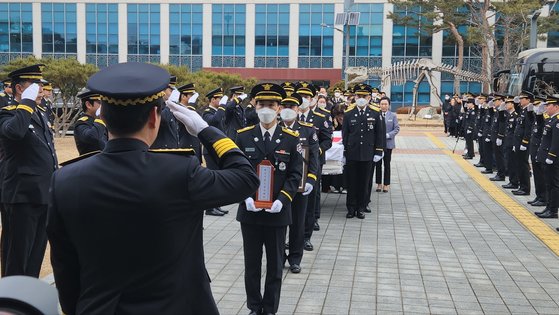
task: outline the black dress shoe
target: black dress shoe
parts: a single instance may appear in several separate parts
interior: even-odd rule
[[[290,266],[290,271],[293,273],[300,273],[301,271],[301,267],[299,265],[295,264],[294,264]]]
[[[349,212],[346,214],[346,218],[354,218],[354,213],[353,212]]]
[[[533,206],[538,207],[547,206],[547,202],[540,200],[537,201],[531,204]]]
[[[369,206],[367,206],[364,211],[366,213],[371,213],[372,212]]]
[[[548,212],[548,208],[547,207],[545,208],[541,211],[536,211],[533,213],[537,216],[538,216],[546,212],[547,210]]]
[[[487,169],[480,172],[483,174],[492,174],[493,172],[493,170],[489,170]]]
[[[305,240],[304,243],[304,250],[309,251],[313,251],[314,248],[311,242],[309,241],[311,240]]]
[[[495,176],[489,179],[492,181],[504,181],[505,179],[505,177],[501,176]]]
[[[223,216],[224,214],[224,213],[214,208],[206,210],[205,214],[207,215],[216,216]]]
[[[469,157],[468,156],[464,157],[465,160],[469,160],[473,159],[473,157]]]
[[[539,197],[536,196],[536,198],[532,200],[527,202],[528,204],[532,204],[538,201],[539,201]]]
[[[506,184],[502,185],[503,188],[508,189],[517,189],[518,187],[518,186],[511,183]]]
[[[521,196],[524,195],[530,195],[530,193],[519,189],[520,190],[515,190],[511,192],[515,195]]]
[[[230,212],[228,210],[224,210],[220,207],[216,208],[215,209],[225,214],[227,214]]]
[[[382,189],[378,188],[374,191],[379,192],[381,192],[381,190]]]
[[[473,165],[476,167],[484,167],[484,166],[481,162]]]
[[[357,211],[355,215],[356,217],[360,219],[364,219],[365,218],[365,214],[361,211]]]
[[[320,230],[320,226],[318,222],[316,220],[313,226],[313,230],[315,231],[319,231]]]
[[[558,218],[558,216],[557,212],[553,212],[549,209],[544,212],[540,214],[537,215],[538,217],[546,219],[549,218]]]
[[[257,311],[251,310],[249,314],[247,315],[260,315],[263,314],[259,311]]]

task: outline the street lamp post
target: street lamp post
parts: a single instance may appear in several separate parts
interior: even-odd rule
[[[349,62],[349,25],[344,25],[344,30],[341,29],[333,26],[323,23],[322,22],[321,27],[331,28],[336,30],[340,32],[345,35],[345,41],[344,45],[345,53],[345,65],[342,69],[342,73],[344,78],[344,90],[347,90],[348,86],[348,75],[346,71],[343,71],[348,68]]]

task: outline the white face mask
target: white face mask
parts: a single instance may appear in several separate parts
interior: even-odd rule
[[[310,106],[310,102],[307,98],[303,98],[302,104],[298,107],[302,110],[306,110]]]
[[[356,105],[360,107],[365,107],[367,105],[368,101],[364,98],[358,98],[356,101]]]
[[[271,123],[277,118],[277,114],[275,110],[265,107],[266,108],[261,108],[256,111],[259,119],[262,123],[267,124]]]
[[[450,96],[446,95],[445,98],[445,100],[449,100],[450,98]]]
[[[339,92],[335,92],[334,95],[337,99],[338,98],[340,97],[340,93]]]
[[[285,108],[281,110],[280,115],[281,119],[286,122],[290,122],[295,120],[296,119],[298,115],[296,111],[290,108]]]

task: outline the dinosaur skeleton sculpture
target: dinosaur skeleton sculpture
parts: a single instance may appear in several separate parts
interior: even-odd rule
[[[350,84],[363,82],[372,76],[381,78],[381,89],[383,89],[391,84],[402,85],[411,80],[415,83],[413,90],[413,109],[410,114],[414,113],[417,105],[417,100],[419,84],[426,78],[430,85],[431,90],[431,94],[435,96],[440,107],[443,103],[440,98],[440,94],[433,82],[434,77],[431,72],[436,71],[451,74],[463,81],[485,82],[486,78],[480,74],[464,70],[460,70],[456,67],[444,64],[440,65],[435,64],[431,59],[423,58],[419,59],[412,59],[398,62],[389,67],[374,67],[370,68],[364,67],[348,67],[346,71],[347,75],[358,75],[348,83]]]

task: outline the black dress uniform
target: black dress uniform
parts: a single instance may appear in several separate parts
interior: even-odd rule
[[[2,271],[2,276],[23,275],[38,277],[46,248],[46,223],[49,185],[51,176],[58,164],[53,142],[53,136],[46,115],[38,109],[35,100],[24,99],[20,101],[14,100],[11,105],[0,110],[0,139],[4,153],[3,164],[2,193],[1,198],[3,215],[2,228],[2,254],[5,267]],[[35,65],[14,71],[9,75],[13,80],[40,83],[43,65]]]
[[[210,106],[205,109],[202,115],[203,119],[211,126],[213,126],[221,130],[221,131],[225,131],[224,123],[225,113],[225,109],[226,109],[224,105],[221,105],[217,108],[215,108]],[[206,97],[211,100],[211,98],[218,97],[223,97],[223,90],[221,87],[213,90],[206,94]]]
[[[346,204],[349,218],[356,216],[360,218],[364,218],[363,212],[366,210],[368,189],[369,175],[372,171],[373,159],[374,155],[382,156],[384,148],[382,146],[385,136],[381,122],[380,113],[377,108],[370,105],[362,108],[357,106],[351,107],[345,112],[343,122],[342,133],[344,148],[344,155],[346,159],[346,166],[345,170],[347,174],[348,184],[347,191],[348,191]]]
[[[96,151],[102,151],[108,139],[107,130],[105,124],[102,120],[83,113],[83,115],[76,122],[74,126],[74,138],[77,149],[80,155]],[[77,96],[81,99],[88,99],[92,101],[96,100],[100,101],[100,95],[91,93],[90,91],[85,91]]]
[[[495,104],[495,111],[493,115],[493,120],[491,130],[491,142],[493,147],[493,151],[495,159],[495,163],[497,171],[496,175],[489,180],[496,181],[504,181],[506,176],[506,163],[504,157],[504,142],[506,127],[506,112],[503,108],[503,95],[495,94],[493,101]]]
[[[514,143],[515,143],[514,134],[516,127],[517,119],[518,115],[516,111],[512,110],[513,111],[506,111],[505,114],[506,122],[506,126],[504,144],[504,151],[505,161],[507,161],[506,167],[509,178],[509,183],[502,186],[503,188],[512,189],[517,189],[519,185],[518,176],[518,170],[514,156],[513,148],[515,148]],[[514,101],[512,96],[507,96],[505,100],[506,103],[510,103]]]
[[[247,126],[255,125],[259,123],[259,120],[254,106],[250,103],[248,103],[246,107],[244,109],[244,114]]]
[[[202,149],[201,144],[198,138],[188,133],[184,125],[178,122],[178,148],[187,149],[193,149],[200,162],[202,161]],[[182,94],[192,94],[196,93],[194,83],[189,83],[176,88]],[[188,101],[190,102],[187,104],[179,103],[183,106],[191,110],[196,111],[195,102]]]
[[[224,128],[225,134],[234,141],[237,135],[237,130],[244,128],[246,125],[245,112],[241,105],[242,101],[240,97],[244,92],[244,86],[235,86],[230,89],[231,95],[231,99],[229,99],[225,107]]]
[[[496,114],[496,110],[492,107],[486,107],[484,113],[482,120],[482,126],[481,130],[482,136],[482,145],[484,149],[485,158],[484,159],[484,164],[485,170],[482,171],[482,173],[487,174],[492,174],[495,163],[494,159],[493,146],[491,140],[491,133],[493,122],[493,118]]]
[[[557,218],[557,216],[559,205],[559,160],[557,157],[559,154],[559,117],[557,113],[545,121],[544,128],[542,134],[542,141],[537,154],[537,161],[545,164],[544,169],[545,172],[547,205],[544,211],[536,213],[540,218]],[[557,104],[558,100],[557,99],[548,97],[547,104]],[[551,164],[547,164],[547,160],[554,162]],[[546,105],[549,106],[558,106],[556,105]]]
[[[538,113],[535,113],[535,117],[529,147],[530,158],[532,166],[534,181],[534,185],[536,197],[534,200],[527,202],[534,206],[544,206],[547,204],[547,200],[545,184],[545,178],[546,174],[545,169],[545,161],[538,161],[537,156],[539,148],[542,142],[543,131],[545,123],[545,120],[550,117],[542,112],[542,108],[538,108]],[[535,106],[545,107],[541,103],[544,99],[538,99],[534,103]]]
[[[531,136],[533,122],[534,120],[533,105],[529,104],[522,108],[517,118],[514,134],[514,148],[513,159],[514,157],[518,176],[519,189],[511,192],[516,195],[529,195],[531,190],[530,174],[529,155],[528,149]],[[523,91],[519,96],[521,98],[527,98],[531,101],[534,97],[531,93]]]
[[[203,208],[235,203],[252,194],[258,185],[258,179],[246,157],[222,132],[212,127],[207,127],[197,136],[220,162],[221,170],[211,170],[201,167],[190,150],[150,150],[145,142],[131,138],[118,138],[109,141],[103,152],[68,164],[53,175],[48,228],[52,263],[61,306],[65,314],[219,314],[210,289],[210,279],[205,267],[202,234]],[[157,101],[169,79],[168,72],[156,66],[138,63],[124,63],[105,68],[90,78],[88,88],[103,95],[104,106],[116,106],[114,100],[125,106],[136,106],[138,100]],[[142,82],[138,88],[125,82]]]
[[[469,109],[466,109],[463,122],[464,122],[464,132],[466,144],[466,151],[463,157],[467,159],[471,159],[475,156],[474,147],[474,138],[477,137],[476,132],[476,110],[473,108]],[[473,104],[474,100],[473,98],[469,98],[467,102]]]
[[[482,103],[479,103],[476,110],[475,139],[478,145],[478,150],[480,158],[478,163],[473,166],[480,167],[484,167],[486,162],[485,163],[486,156],[484,151],[483,142],[483,123],[486,109],[484,108]],[[479,100],[480,95],[476,98]]]
[[[257,313],[275,314],[279,306],[284,255],[286,228],[292,221],[291,203],[297,192],[302,175],[302,157],[299,150],[300,146],[298,133],[289,129],[276,125],[269,142],[265,140],[261,124],[240,129],[236,141],[239,147],[248,157],[254,168],[265,159],[269,160],[274,167],[273,190],[273,200],[280,200],[283,206],[279,213],[272,213],[262,210],[256,212],[248,211],[244,202],[239,205],[237,219],[241,224],[242,231],[245,268],[245,285],[248,309]],[[279,85],[271,84],[261,84],[254,87],[250,94],[258,100],[274,100],[278,101],[285,97],[285,92]],[[266,250],[266,276],[264,294],[261,294],[261,285],[262,249],[263,245]]]
[[[6,106],[10,105],[13,99],[13,95],[9,94],[5,91],[6,88],[11,86],[11,79],[7,78],[9,79],[4,79],[2,82],[4,89],[4,91],[0,93],[0,108]]]

